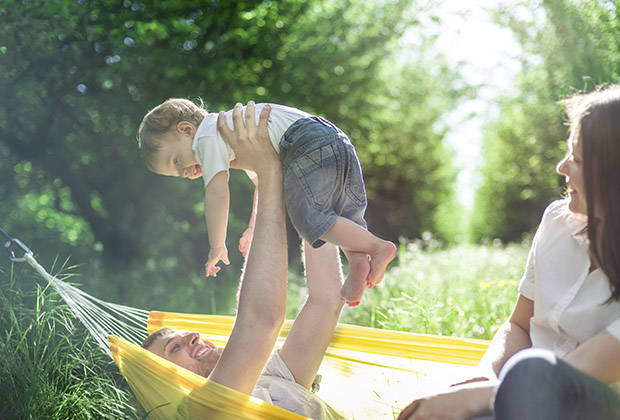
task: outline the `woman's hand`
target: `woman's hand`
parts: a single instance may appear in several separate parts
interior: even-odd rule
[[[475,378],[471,378],[449,385],[452,387],[469,384],[479,382],[485,382],[490,380],[490,378],[488,377],[473,377]]]
[[[478,384],[461,387],[455,387],[445,392],[416,400],[415,400],[404,409],[399,416],[397,420],[467,420],[473,417],[485,415],[490,412],[489,402],[496,385],[495,383],[482,385]]]
[[[240,103],[236,104],[233,110],[233,117],[234,131],[227,126],[226,120],[223,112],[220,112],[218,119],[218,130],[226,142],[231,146],[235,153],[235,166],[241,169],[251,170],[259,174],[263,171],[280,167],[279,158],[272,145],[268,135],[267,124],[271,108],[266,104],[260,114],[258,127],[255,122],[255,105],[253,101],[249,101],[247,105],[244,119],[242,113],[242,107]]]

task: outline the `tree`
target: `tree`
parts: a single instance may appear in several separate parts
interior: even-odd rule
[[[369,221],[392,237],[400,224],[409,235],[432,227],[432,210],[451,187],[450,162],[442,157],[441,133],[431,129],[445,107],[452,105],[454,99],[437,100],[451,87],[435,92],[436,79],[456,80],[455,74],[448,66],[429,73],[421,63],[397,80],[385,70],[394,63],[392,55],[403,32],[417,24],[417,16],[429,12],[403,0],[388,0],[383,2],[303,0],[249,2],[171,0],[166,2],[119,0],[33,0],[28,2],[6,1],[0,6],[0,94],[0,154],[7,157],[0,165],[13,182],[0,190],[6,199],[0,206],[8,229],[30,240],[48,260],[60,251],[88,264],[87,271],[100,280],[89,284],[92,293],[130,304],[184,310],[220,311],[232,304],[238,274],[232,270],[215,284],[200,277],[207,249],[201,202],[203,189],[178,179],[167,179],[148,173],[140,162],[134,138],[137,125],[146,111],[168,97],[202,97],[212,110],[228,109],[237,101],[257,100],[283,103],[326,116],[347,130],[357,147],[368,173],[369,197],[386,204],[370,206]],[[228,246],[233,249],[248,217],[251,198],[249,182],[233,179],[231,227]],[[408,211],[394,212],[399,204],[413,210],[414,217],[407,225]],[[212,294],[208,303],[195,296],[198,289]],[[408,151],[406,138],[416,138],[415,147]],[[232,263],[239,267],[241,257],[234,252]],[[414,156],[419,152],[426,153],[424,160]],[[412,81],[430,86],[408,86]],[[408,116],[398,112],[410,107]],[[442,191],[433,199],[432,190]]]
[[[519,240],[522,234],[536,228],[543,210],[549,202],[560,197],[564,182],[555,173],[555,166],[566,150],[567,128],[564,123],[563,111],[557,102],[579,90],[590,90],[598,85],[618,82],[620,63],[617,7],[614,2],[591,0],[587,1],[547,0],[537,9],[535,1],[523,1],[497,13],[498,22],[511,27],[519,39],[526,53],[522,61],[523,68],[517,80],[517,95],[500,97],[500,113],[498,119],[489,123],[485,130],[483,145],[484,164],[482,170],[482,184],[477,194],[472,229],[475,239],[496,237],[506,240]]]

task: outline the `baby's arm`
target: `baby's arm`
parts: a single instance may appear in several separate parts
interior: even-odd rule
[[[227,228],[229,208],[229,201],[228,172],[222,171],[214,176],[205,188],[205,195],[204,206],[210,246],[210,250],[207,262],[205,266],[205,272],[206,276],[216,276],[220,269],[216,264],[220,261],[229,264],[226,246],[225,244]]]

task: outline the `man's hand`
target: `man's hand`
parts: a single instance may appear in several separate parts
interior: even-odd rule
[[[242,113],[242,107],[240,103],[236,104],[233,110],[233,120],[235,131],[230,130],[226,123],[224,113],[220,112],[218,119],[218,129],[222,137],[232,148],[236,154],[235,163],[236,167],[252,171],[258,173],[280,165],[278,156],[271,143],[267,127],[268,120],[271,108],[266,104],[260,114],[258,126],[255,121],[255,105],[253,101],[249,101],[247,105],[244,119]]]
[[[229,263],[226,246],[219,246],[217,247],[212,247],[209,253],[208,259],[205,265],[205,275],[208,277],[212,276],[216,277],[221,268],[217,266],[217,262],[221,261],[228,266]]]
[[[252,226],[248,226],[248,227],[244,232],[241,237],[239,243],[239,250],[244,257],[247,257],[251,244],[254,232],[254,227]]]

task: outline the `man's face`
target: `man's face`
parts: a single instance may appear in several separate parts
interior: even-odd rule
[[[199,333],[195,332],[182,331],[172,330],[172,331],[156,339],[148,348],[148,350],[161,357],[202,376],[208,377],[215,366],[221,355],[223,349],[217,347],[212,343],[208,341],[200,339]]]

